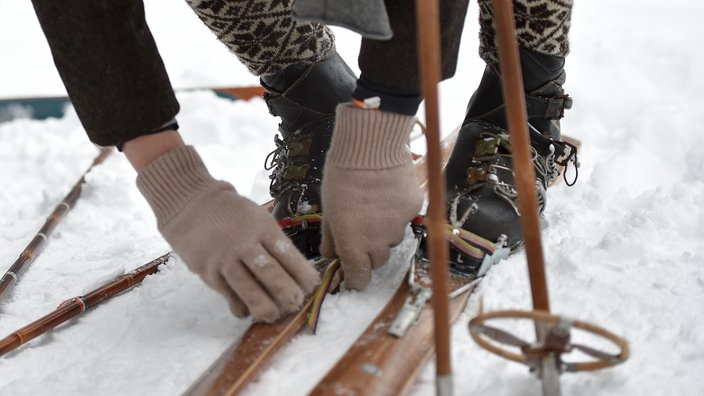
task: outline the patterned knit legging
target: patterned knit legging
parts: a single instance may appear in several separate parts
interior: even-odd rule
[[[334,48],[334,37],[329,28],[316,23],[306,23],[293,20],[291,14],[294,0],[185,0],[198,16],[211,30],[238,58],[256,76],[273,74],[295,63],[314,63],[327,57]]]
[[[573,0],[513,0],[518,43],[523,47],[540,53],[557,56],[566,56],[569,51],[568,32],[569,32]],[[480,57],[492,66],[498,65],[498,55],[495,40],[495,28],[491,0],[478,0],[480,14],[479,18],[480,28],[480,46],[479,51]]]
[[[186,0],[198,16],[233,53],[256,75],[273,74],[294,63],[313,63],[328,56],[334,49],[334,37],[332,32],[323,25],[296,21],[290,18],[294,0]],[[569,51],[568,36],[573,0],[513,0],[519,43],[526,48],[549,55],[565,56]],[[480,15],[480,56],[490,65],[498,64],[491,0],[478,0]],[[395,24],[396,27],[414,23],[414,19]],[[385,62],[379,67],[387,70],[393,70]],[[463,12],[453,18],[464,18]],[[440,0],[451,4],[454,0]],[[413,7],[414,2],[408,2],[408,7]],[[402,14],[409,19],[413,14]]]

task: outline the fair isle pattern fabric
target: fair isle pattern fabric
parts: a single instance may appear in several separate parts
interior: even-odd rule
[[[198,16],[211,30],[239,59],[256,76],[274,74],[293,64],[300,63],[314,63],[327,57],[334,49],[334,35],[328,28],[320,24],[299,22],[292,19],[291,14],[294,0],[185,0]]]
[[[557,56],[566,56],[569,51],[568,35],[572,10],[573,0],[513,0],[516,28],[519,45],[540,53]],[[480,47],[479,51],[481,58],[494,67],[498,66],[498,54],[495,42],[495,28],[493,22],[493,12],[490,0],[478,0],[479,10],[480,36]]]

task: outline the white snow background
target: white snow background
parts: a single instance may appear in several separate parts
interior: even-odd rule
[[[552,311],[600,325],[628,339],[633,357],[621,366],[599,372],[562,375],[564,395],[704,395],[704,163],[703,34],[704,3],[696,0],[650,1],[589,0],[575,4],[566,89],[576,102],[563,121],[563,132],[582,140],[580,176],[575,187],[558,186],[550,191],[543,236]],[[138,286],[0,358],[0,395],[176,395],[184,391],[250,324],[231,316],[223,300],[176,259]],[[170,250],[156,230],[152,214],[134,186],[135,173],[122,155],[115,154],[88,175],[82,197],[50,238],[44,251],[0,304],[0,338],[55,309],[63,300],[80,295]],[[22,119],[0,124],[0,270],[4,274],[96,155],[72,109],[62,118],[42,121]],[[261,100],[230,102],[203,91],[179,94],[181,132],[198,149],[215,176],[232,182],[240,192],[261,203],[267,200],[268,177],[262,169],[265,155],[272,150],[277,123]],[[302,330],[248,390],[247,395],[305,395],[383,306],[399,282],[406,262],[401,248],[364,292],[344,292],[326,299],[317,335]],[[487,353],[470,340],[466,322],[477,313],[480,297],[486,309],[531,309],[526,262],[522,252],[494,267],[452,330],[452,345],[455,388],[457,395],[540,395],[540,384],[524,367]],[[253,85],[257,82],[180,1],[147,1],[147,16],[175,87]],[[62,94],[63,89],[29,1],[0,0],[0,97]],[[442,129],[446,134],[462,119],[464,108],[484,68],[476,53],[478,33],[476,3],[471,2],[457,76],[441,85]],[[336,28],[339,52],[355,70],[359,36]],[[410,394],[427,395],[434,393],[434,367],[432,360],[423,370]],[[575,333],[575,337],[598,346],[603,343]],[[423,142],[415,142],[414,150],[423,151]]]

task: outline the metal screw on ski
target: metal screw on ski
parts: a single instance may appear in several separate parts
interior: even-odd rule
[[[626,360],[629,355],[628,345],[625,340],[599,327],[583,322],[568,319],[550,314],[550,310],[539,223],[537,197],[535,186],[536,175],[530,160],[529,138],[527,114],[514,20],[513,6],[511,0],[492,0],[497,30],[497,39],[508,125],[510,135],[516,186],[518,192],[521,227],[523,231],[534,310],[529,312],[517,311],[505,311],[481,314],[470,322],[469,326],[472,337],[481,346],[496,354],[528,365],[542,381],[543,396],[561,395],[559,376],[562,372],[593,370],[612,366]],[[537,342],[531,344],[502,330],[484,325],[485,321],[497,318],[529,319],[534,322]],[[610,354],[588,347],[570,343],[570,330],[573,326],[609,340],[620,348],[619,354]],[[597,359],[597,361],[578,363],[563,363],[560,355],[573,350],[578,350]],[[512,353],[493,345],[483,337],[490,338],[497,342],[521,348],[522,354]]]

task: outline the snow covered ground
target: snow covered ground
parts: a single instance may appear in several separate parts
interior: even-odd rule
[[[700,1],[589,0],[575,5],[567,88],[576,103],[563,122],[563,131],[582,140],[580,180],[572,189],[562,185],[551,190],[543,237],[553,311],[595,323],[629,339],[633,358],[617,368],[595,373],[566,374],[561,378],[565,395],[704,395],[704,185],[704,90],[701,17],[704,7]],[[140,286],[0,358],[0,395],[172,395],[182,393],[249,325],[232,317],[221,299],[175,259]],[[156,231],[151,213],[134,186],[134,172],[122,156],[116,154],[89,174],[81,200],[55,231],[46,248],[0,305],[0,338],[53,310],[60,301],[83,293],[170,250]],[[0,124],[0,274],[5,272],[96,154],[71,109],[64,118],[41,121],[22,119]],[[229,102],[204,91],[178,95],[183,109],[179,118],[185,138],[199,149],[211,171],[260,203],[267,199],[268,178],[262,169],[264,157],[272,148],[276,123],[261,100]],[[378,271],[368,291],[357,293],[346,292],[327,298],[316,337],[302,331],[246,393],[253,395],[305,395],[384,304],[400,280],[405,254],[400,249],[388,265]],[[540,385],[522,366],[500,359],[476,347],[465,328],[482,298],[486,309],[530,309],[529,283],[522,253],[494,267],[453,329],[452,346],[457,395],[540,395]],[[205,29],[184,3],[147,0],[147,15],[175,86],[251,85],[257,82]],[[61,94],[63,89],[28,1],[0,0],[0,97]],[[476,55],[476,4],[470,6],[458,76],[442,86],[442,126],[447,133],[459,120],[483,68]],[[337,29],[339,51],[355,68],[358,36]],[[427,364],[411,394],[426,395],[434,393],[433,362]]]

